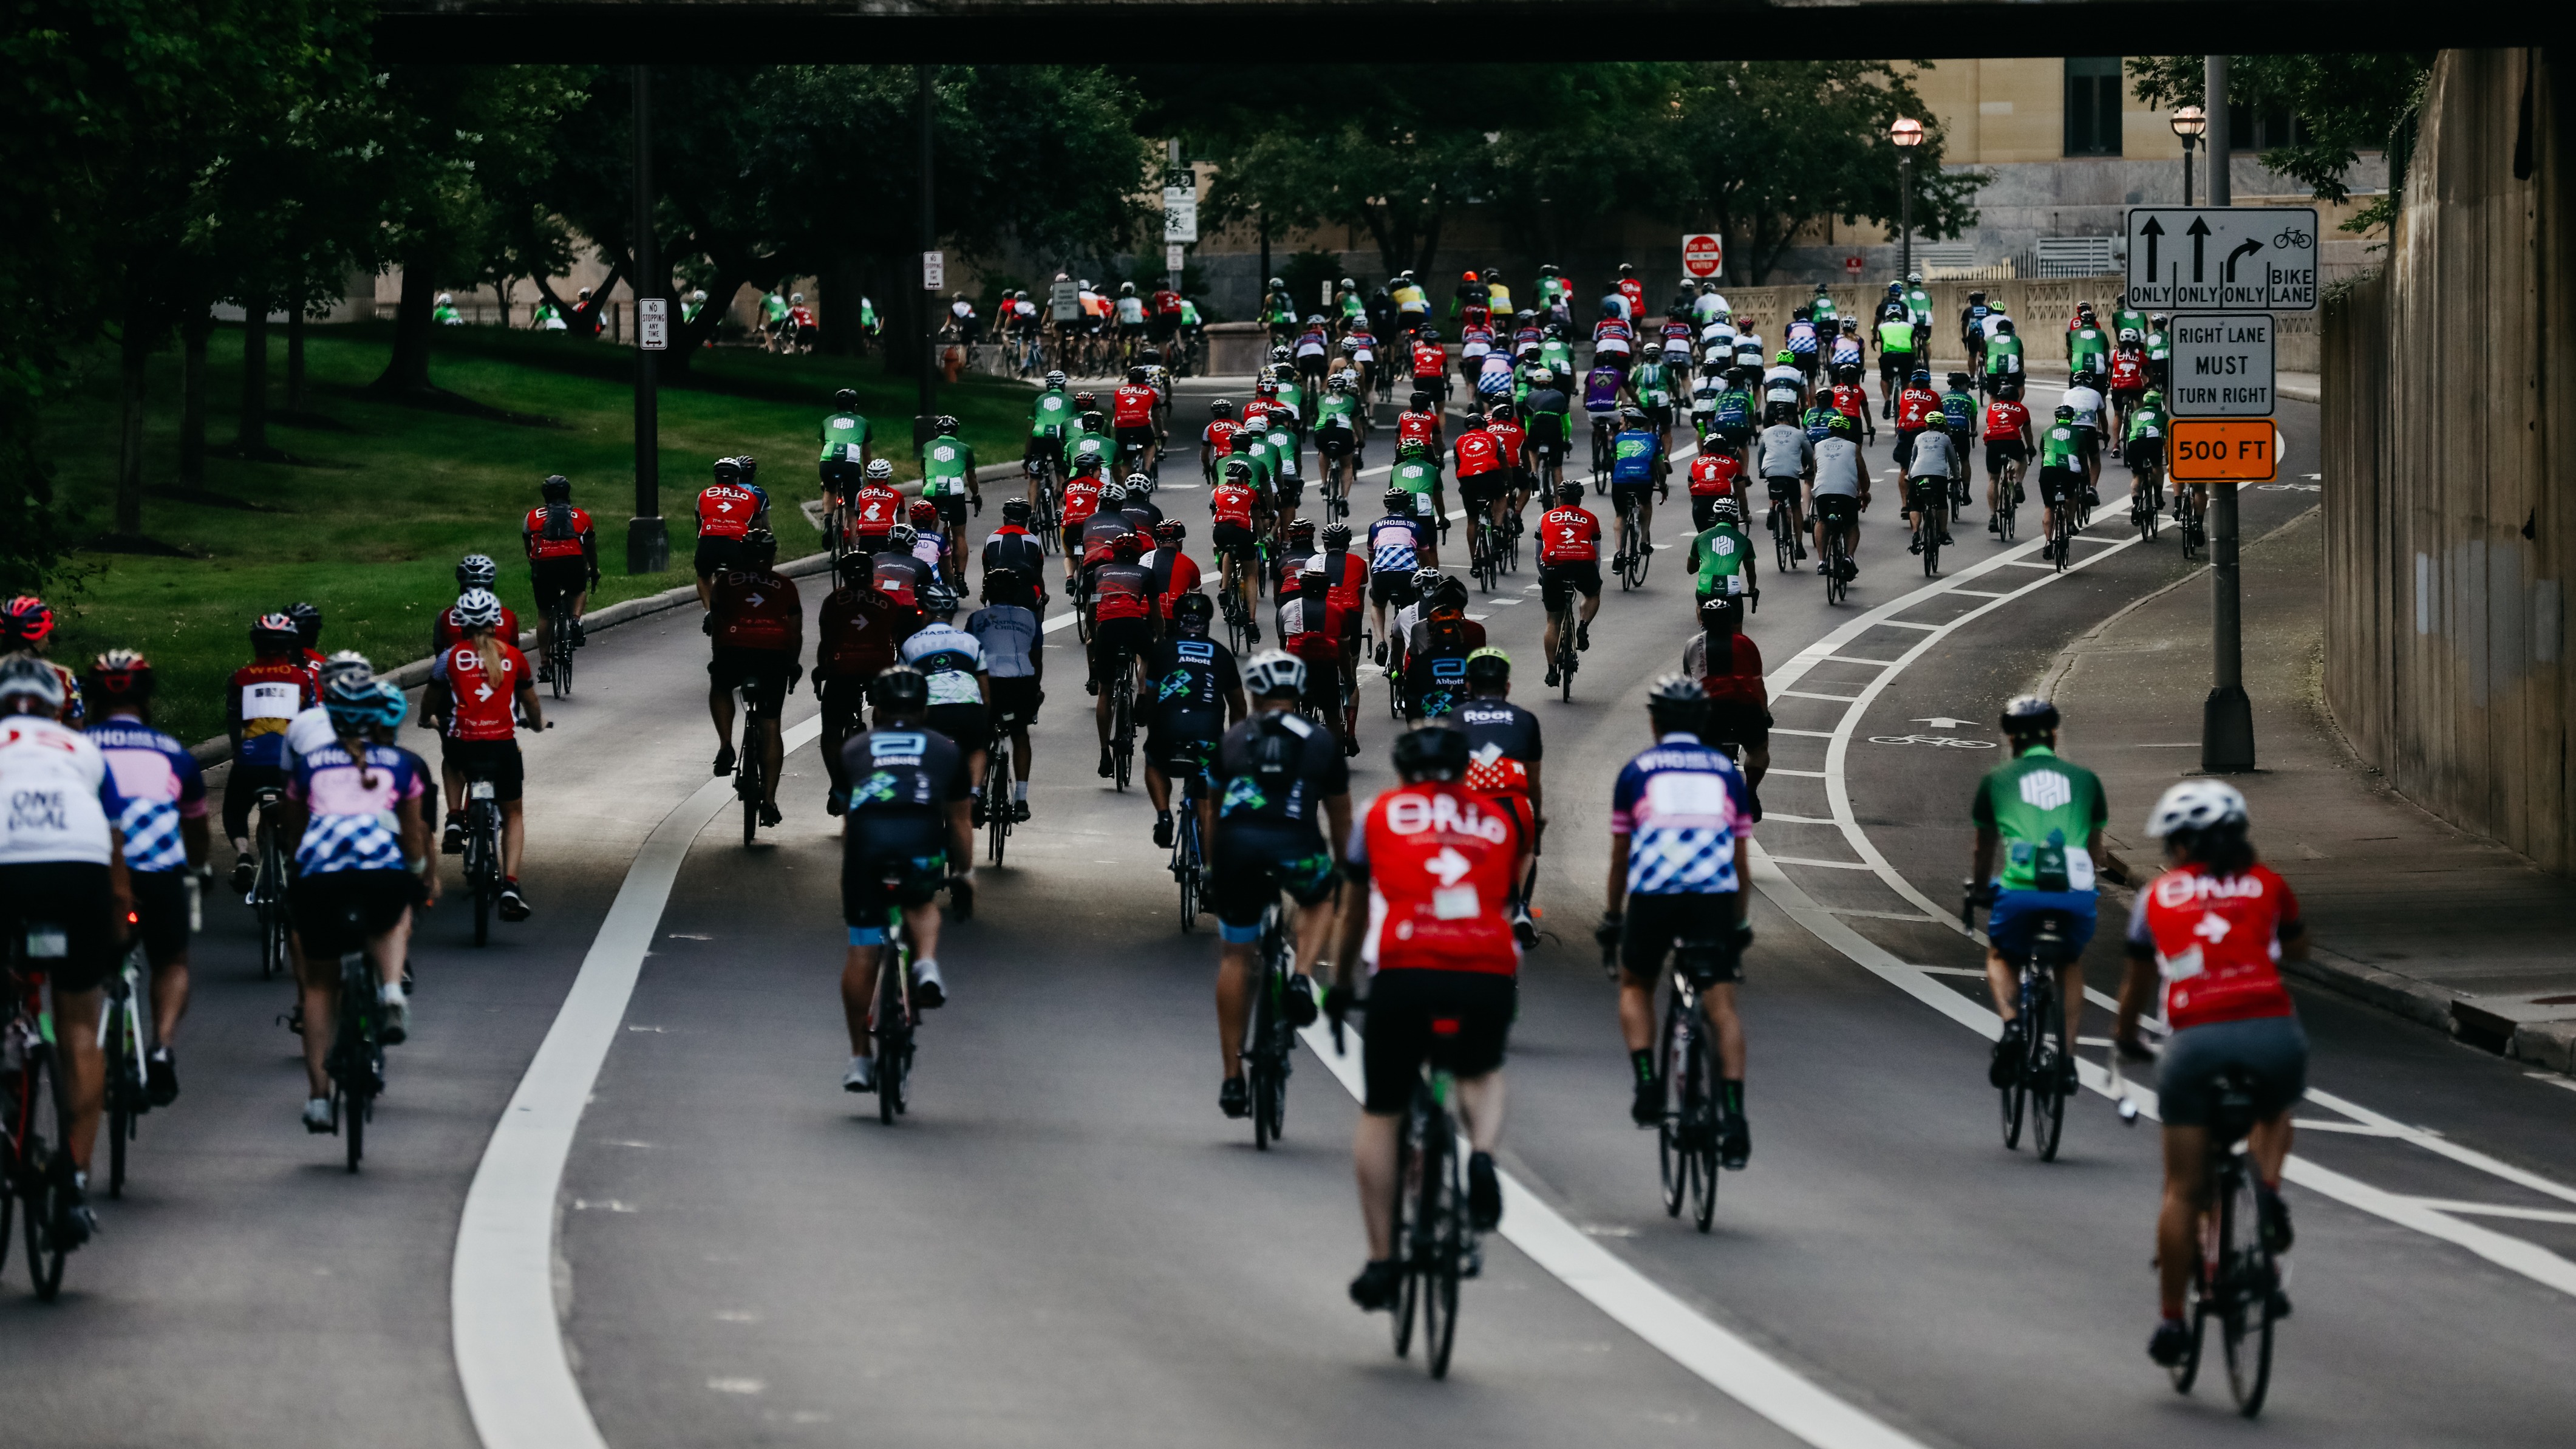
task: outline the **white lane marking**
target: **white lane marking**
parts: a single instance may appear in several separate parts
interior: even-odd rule
[[[2526,1072],[2526,1076],[2566,1090],[2576,1091],[2576,1080],[2551,1072]]]
[[[1763,817],[1762,823],[1776,822],[1794,824],[1829,825],[1837,823],[1829,818],[1821,817],[1813,817],[1776,812],[1767,812]]]
[[[1774,726],[1769,732],[1776,735],[1831,739],[1831,732],[1827,731],[1792,729]],[[1775,770],[1770,773],[1781,773]]]
[[[1922,1443],[1824,1389],[1760,1347],[1704,1316],[1604,1247],[1507,1172],[1497,1172],[1506,1200],[1501,1236],[1604,1313],[1687,1371],[1817,1449],[1927,1449]],[[1357,1032],[1341,1052],[1334,1051],[1328,1026],[1321,1023],[1304,1028],[1300,1036],[1356,1101],[1366,1097]]]
[[[1871,666],[1882,668],[1890,667],[1897,661],[1842,655],[1827,656],[1827,662],[1832,662]]]
[[[2418,1198],[2416,1202],[2421,1206],[2442,1212],[2474,1216],[2490,1216],[2576,1226],[2576,1212],[2448,1199]]]
[[[556,1017],[488,1141],[461,1214],[451,1272],[452,1346],[459,1376],[483,1449],[607,1449],[569,1365],[554,1294],[555,1221],[564,1167],[585,1106],[622,1020],[673,885],[694,840],[734,797],[730,779],[709,780],[663,818],[640,848]],[[792,751],[820,736],[819,715],[784,730],[785,747]]]
[[[1766,771],[1766,776],[1784,776],[1819,779],[1825,778],[1824,772],[1795,769],[1775,766]],[[1780,732],[1775,729],[1774,733]]]
[[[1774,863],[1780,865],[1794,865],[1825,869],[1870,871],[1874,868],[1866,862],[1854,861],[1849,862],[1785,856],[1773,856]]]
[[[1839,696],[1809,691],[1784,689],[1777,692],[1780,697],[1793,697],[1834,702],[1853,703],[1857,697],[1853,696]]]

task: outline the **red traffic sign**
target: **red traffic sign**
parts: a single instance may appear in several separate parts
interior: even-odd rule
[[[1698,278],[1716,277],[1723,269],[1723,240],[1719,235],[1704,233],[1685,234],[1683,241],[1683,260],[1687,275]]]
[[[1846,257],[1844,264],[1844,268],[1848,275],[1857,277],[1861,274],[1864,268],[1863,258],[1857,255]]]

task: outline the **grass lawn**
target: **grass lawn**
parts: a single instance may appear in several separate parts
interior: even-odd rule
[[[77,553],[47,592],[62,622],[54,656],[74,666],[113,646],[143,649],[162,678],[158,723],[190,742],[220,732],[222,680],[248,658],[247,627],[256,614],[307,599],[324,610],[323,649],[358,648],[385,668],[426,654],[429,619],[452,600],[455,559],[478,550],[501,560],[503,601],[532,619],[518,526],[547,473],[566,474],[599,531],[604,576],[593,606],[688,583],[694,500],[716,456],[748,452],[759,460],[784,558],[812,552],[820,541],[795,504],[816,493],[816,432],[836,387],[851,386],[907,477],[914,383],[885,377],[877,362],[718,349],[699,356],[693,386],[660,393],[661,496],[676,566],[660,574],[627,576],[623,556],[632,500],[632,353],[616,346],[486,328],[440,329],[432,381],[520,421],[392,404],[363,394],[390,353],[389,325],[309,328],[307,410],[270,418],[270,442],[297,463],[208,459],[205,497],[176,490],[180,361],[175,349],[154,360],[146,434],[144,534],[190,556]],[[75,390],[48,410],[41,447],[57,467],[56,491],[83,537],[112,531],[117,381],[112,350],[98,349]],[[985,462],[1018,457],[1030,389],[985,379],[939,389],[939,399]],[[237,432],[242,334],[228,327],[215,333],[208,363],[209,447],[224,450]],[[271,329],[271,408],[284,408],[284,329]]]

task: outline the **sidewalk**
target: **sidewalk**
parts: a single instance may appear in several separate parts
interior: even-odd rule
[[[2541,872],[2517,853],[2437,819],[2398,795],[2350,751],[2321,699],[2323,578],[2321,514],[2311,512],[2243,550],[2245,684],[2253,700],[2259,771],[2231,779],[2249,798],[2257,847],[2301,896],[2316,950],[2298,973],[2486,1048],[2562,1071],[2576,1068],[2576,961],[2565,945],[2576,928],[2576,882]],[[2197,769],[2202,703],[2208,689],[2209,590],[2206,570],[2110,619],[2059,654],[2047,681],[2069,720],[2068,752],[2100,774],[2116,808],[2109,830],[2115,849],[2133,865],[2153,862],[2159,853],[2141,829],[2146,808],[2167,784]]]

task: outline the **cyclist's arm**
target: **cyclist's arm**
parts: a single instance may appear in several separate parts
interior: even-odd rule
[[[532,678],[522,681],[515,692],[516,702],[522,718],[531,731],[541,731],[546,728],[535,683]]]
[[[1323,803],[1329,847],[1338,865],[1344,860],[1350,829],[1350,798],[1345,792],[1327,797]]]
[[[2131,940],[2126,946],[2126,966],[2120,990],[2114,1038],[2115,1043],[2133,1046],[2138,1045],[2138,1022],[2151,999],[2159,976],[2152,945]]]
[[[1247,696],[1239,682],[1228,690],[1225,701],[1228,727],[1241,722],[1248,714]]]
[[[2107,847],[2105,832],[2099,826],[2091,832],[2087,850],[2096,863],[2097,873],[2115,884],[2132,885],[2139,883],[2136,873]]]
[[[1542,833],[1546,819],[1543,804],[1542,762],[1532,761],[1524,764],[1528,779],[1528,793],[1534,822]],[[1521,876],[1526,879],[1526,869]]]
[[[1350,886],[1343,891],[1331,956],[1333,969],[1332,991],[1338,995],[1352,992],[1361,960],[1362,946],[1371,912],[1367,879],[1368,866],[1365,860],[1346,860],[1341,865]],[[1344,841],[1336,841],[1335,848],[1337,855],[1347,847]]]
[[[974,862],[974,835],[971,819],[971,801],[962,797],[946,807],[950,838],[950,864],[952,873],[971,876]]]
[[[2000,841],[1999,833],[1994,826],[1981,824],[1977,829],[1973,848],[1970,878],[1973,888],[1980,888],[1994,878],[1993,866]]]
[[[582,553],[586,566],[588,583],[595,587],[601,578],[598,556],[597,534],[594,529],[584,531],[581,537]]]
[[[240,753],[243,742],[243,721],[240,713],[241,691],[238,687],[228,687],[226,691],[225,714],[225,732],[237,757]]]
[[[1613,831],[1608,869],[1605,913],[1613,916],[1622,915],[1624,908],[1631,839],[1629,835]],[[1739,880],[1748,879],[1743,873],[1739,865]]]
[[[449,686],[445,680],[434,676],[424,690],[418,720],[423,729],[442,730],[452,702]]]

